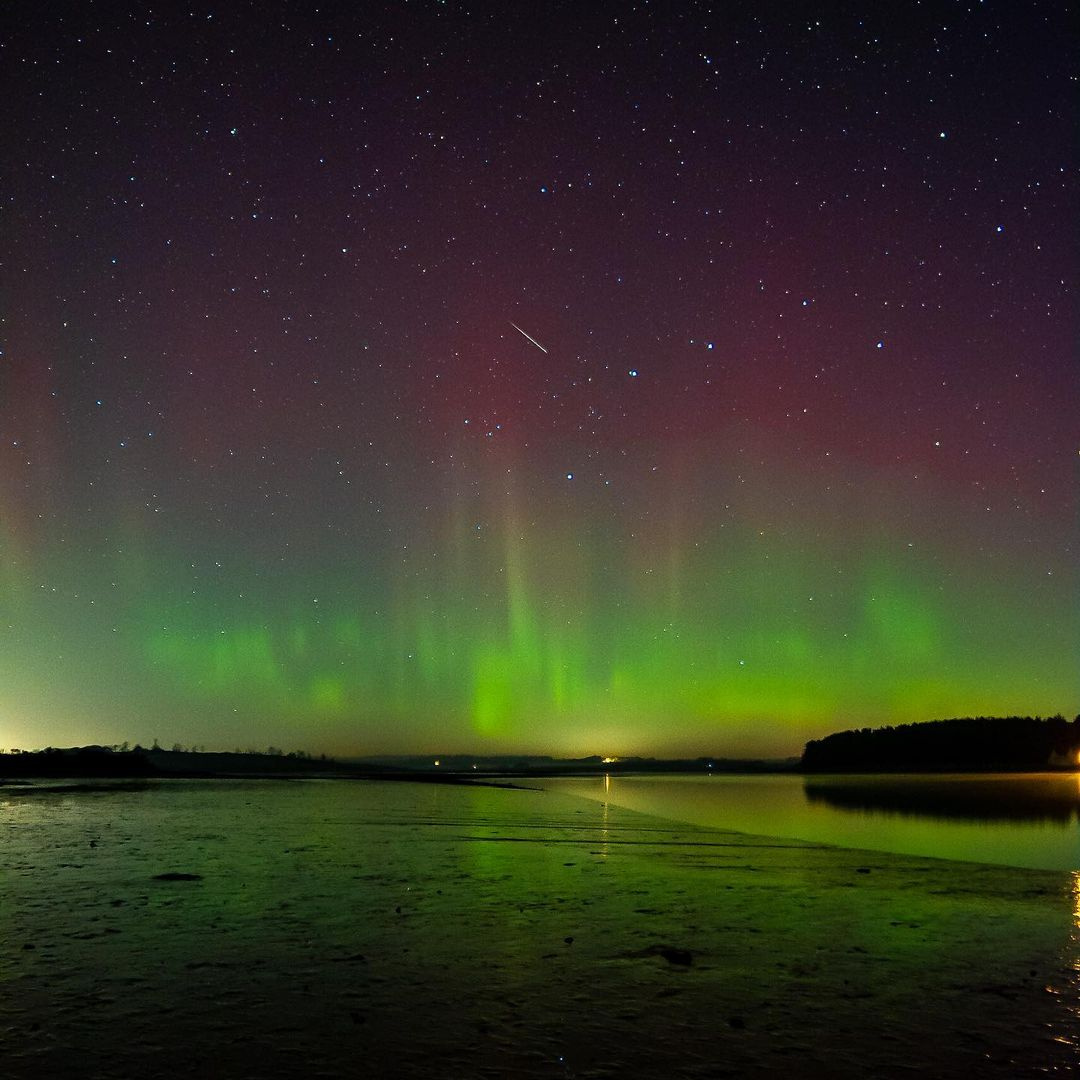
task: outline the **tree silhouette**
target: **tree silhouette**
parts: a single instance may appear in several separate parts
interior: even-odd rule
[[[1080,743],[1080,716],[1070,723],[1060,714],[1049,718],[1021,716],[958,718],[872,729],[847,730],[807,743],[801,760],[802,770],[810,772],[846,772],[963,771],[978,770],[1027,771],[1076,764]]]

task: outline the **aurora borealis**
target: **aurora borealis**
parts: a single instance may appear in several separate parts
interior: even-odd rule
[[[1076,111],[1065,5],[932,3],[891,11],[853,4],[810,15],[791,7],[416,3],[329,8],[277,4],[178,7],[13,5],[2,47],[7,77],[0,244],[0,746],[133,741],[354,752],[785,754],[836,728],[979,714],[1076,712],[1080,705],[1080,612],[1076,560],[1080,386],[1076,353]]]

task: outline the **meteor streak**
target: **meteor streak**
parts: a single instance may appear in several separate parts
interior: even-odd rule
[[[510,320],[510,325],[521,334],[530,342],[544,353],[548,355],[548,350],[534,338],[519,327]]]

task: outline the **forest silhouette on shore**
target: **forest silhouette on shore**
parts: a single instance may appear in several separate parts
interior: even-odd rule
[[[1025,716],[956,718],[870,729],[846,730],[807,743],[800,763],[803,772],[890,772],[1037,771],[1056,768],[1077,768],[1080,751],[1080,714],[1071,722],[1059,714],[1048,718]]]

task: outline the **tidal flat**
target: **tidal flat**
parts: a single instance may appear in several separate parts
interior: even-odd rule
[[[489,1077],[552,1078],[1029,1076],[1072,1075],[1080,1064],[1080,875],[860,851],[681,824],[556,791],[349,781],[176,781],[0,793],[0,1059],[9,1078],[336,1077]]]

